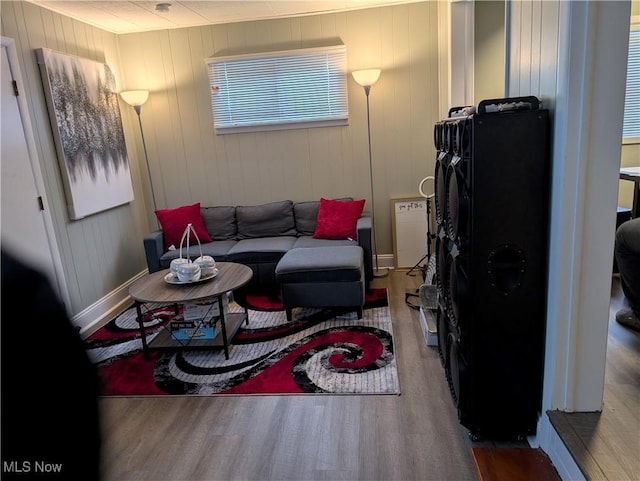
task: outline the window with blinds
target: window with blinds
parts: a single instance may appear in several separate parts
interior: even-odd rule
[[[623,133],[623,141],[632,142],[636,142],[640,141],[640,24],[635,24],[630,31],[630,36],[626,86],[624,116]]]
[[[346,46],[337,46],[255,54],[208,58],[207,62],[215,129],[217,134],[235,133],[239,132],[346,125],[348,121],[348,112],[346,76]]]

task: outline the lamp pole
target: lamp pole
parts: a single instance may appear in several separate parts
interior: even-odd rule
[[[138,117],[139,125],[143,147],[145,159],[148,175],[152,197],[152,200],[154,208],[154,213],[157,209],[157,205],[155,195],[155,190],[153,184],[153,180],[151,174],[150,167],[146,145],[145,137],[141,120],[141,106],[137,104],[134,108]]]
[[[380,270],[378,262],[377,238],[375,224],[375,204],[374,191],[373,170],[371,140],[370,111],[369,95],[371,87],[377,80],[380,74],[380,69],[370,69],[351,72],[357,83],[363,86],[366,98],[367,122],[368,144],[370,182],[372,235],[373,241],[373,255],[375,263],[375,267],[373,275],[378,278],[385,277],[389,275],[388,269]]]
[[[127,91],[119,92],[124,101],[133,107],[138,117],[139,126],[141,135],[145,160],[151,192],[153,205],[155,214],[157,209],[157,205],[149,161],[145,138],[141,118],[141,106],[148,100],[149,92],[145,90],[133,90],[131,91]]]

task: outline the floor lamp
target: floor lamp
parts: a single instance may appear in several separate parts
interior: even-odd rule
[[[369,99],[369,95],[371,87],[379,78],[381,71],[380,69],[368,69],[364,70],[353,71],[352,75],[355,81],[364,88],[366,98],[367,114],[368,147],[369,159],[370,180],[371,210],[372,215],[371,219],[372,225],[373,249],[373,255],[375,263],[374,277],[386,277],[389,273],[388,269],[380,270],[378,264],[377,237],[375,227],[375,203],[374,196],[373,173],[371,142],[370,114]]]
[[[141,106],[148,100],[149,92],[145,90],[134,90],[130,91],[119,92],[124,101],[130,105],[133,106],[138,118],[146,164],[152,197],[154,212],[157,210],[157,206],[153,184],[148,157],[145,139],[141,121]]]

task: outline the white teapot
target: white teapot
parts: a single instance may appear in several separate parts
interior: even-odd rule
[[[216,262],[212,256],[206,255],[202,255],[196,259],[195,259],[194,263],[200,266],[201,272],[201,277],[208,277],[214,275],[216,266]]]
[[[177,271],[177,276],[180,282],[191,282],[198,281],[201,276],[201,269],[199,265],[195,263],[189,262],[178,264]]]

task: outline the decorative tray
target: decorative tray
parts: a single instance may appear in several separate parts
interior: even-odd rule
[[[194,284],[204,282],[216,277],[218,273],[218,269],[214,269],[213,273],[209,275],[205,276],[201,276],[198,280],[190,281],[180,281],[177,276],[170,272],[164,276],[164,281],[169,284],[180,285]]]

